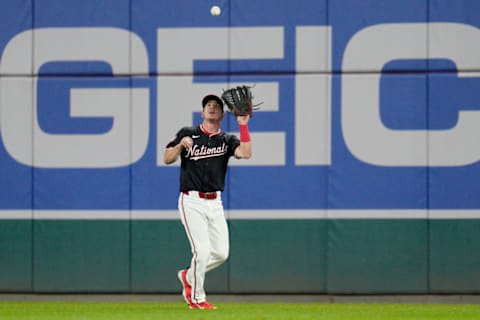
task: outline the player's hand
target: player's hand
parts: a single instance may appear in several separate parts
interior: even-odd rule
[[[181,139],[180,143],[181,147],[186,148],[184,149],[188,150],[193,146],[193,142],[192,138],[189,137],[185,137]]]
[[[238,115],[237,117],[237,121],[239,125],[241,125],[248,124],[249,118],[250,120],[250,115],[246,114],[248,115],[242,115],[244,116]]]

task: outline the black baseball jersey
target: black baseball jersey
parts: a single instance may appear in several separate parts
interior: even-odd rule
[[[240,140],[234,135],[221,131],[217,134],[210,135],[202,130],[201,126],[195,127],[184,127],[177,133],[174,139],[167,144],[167,148],[177,145],[183,137],[187,136],[191,137],[193,141],[193,147],[189,150],[182,150],[181,155],[180,192],[185,191],[194,190],[202,192],[224,191],[225,177],[229,158],[234,155],[234,151],[240,144]]]

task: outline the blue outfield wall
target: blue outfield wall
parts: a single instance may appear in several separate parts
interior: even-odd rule
[[[0,3],[0,292],[178,292],[177,270],[189,264],[189,246],[177,213],[179,167],[163,165],[163,148],[180,127],[201,123],[201,97],[240,84],[254,84],[255,103],[264,102],[249,123],[255,153],[250,160],[231,160],[223,198],[230,229],[231,255],[227,263],[207,276],[207,292],[234,293],[480,293],[480,132],[480,2],[473,0],[393,0],[389,1],[321,0],[276,1],[227,0],[223,1],[75,0],[19,0]],[[239,129],[233,116],[226,114],[223,130],[235,133]],[[212,5],[220,5],[222,12],[218,17],[209,14]]]

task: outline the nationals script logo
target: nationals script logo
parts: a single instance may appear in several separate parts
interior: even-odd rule
[[[227,153],[228,147],[224,142],[222,146],[214,147],[209,148],[204,145],[203,144],[200,148],[198,145],[195,145],[187,151],[187,153],[185,157],[196,161],[200,159],[215,157],[222,156]]]

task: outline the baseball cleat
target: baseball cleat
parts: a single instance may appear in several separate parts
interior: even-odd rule
[[[185,269],[178,271],[177,276],[182,285],[183,289],[182,291],[182,295],[187,303],[191,309],[195,309],[191,306],[195,306],[191,299],[192,288],[190,284],[188,282],[186,276],[188,269]]]

